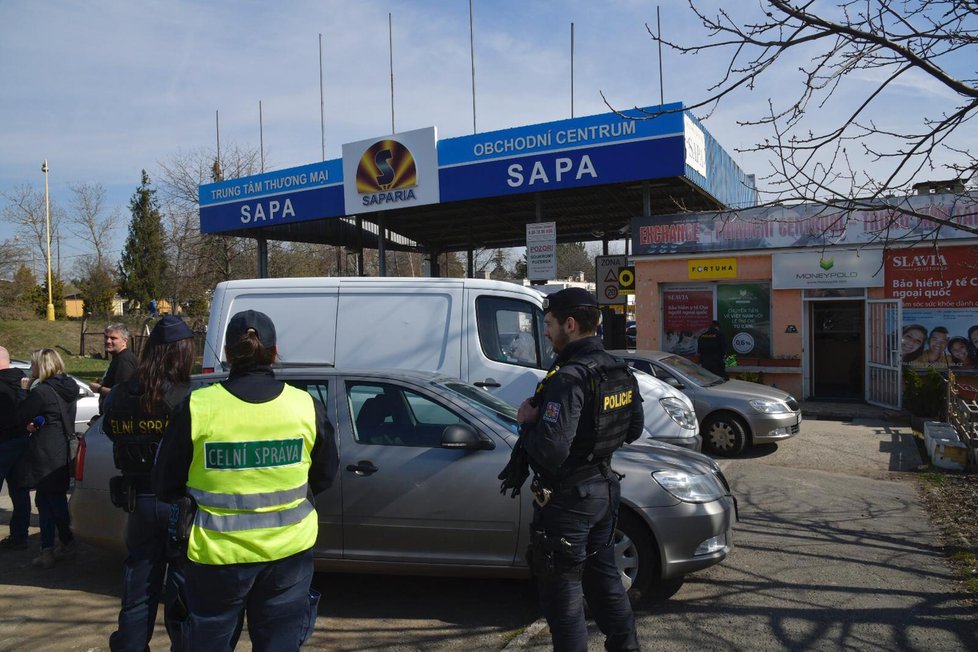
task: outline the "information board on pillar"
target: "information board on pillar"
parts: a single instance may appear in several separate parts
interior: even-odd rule
[[[526,254],[527,268],[527,276],[531,281],[555,279],[557,271],[556,248],[556,227],[555,222],[526,224],[526,232],[527,250]]]

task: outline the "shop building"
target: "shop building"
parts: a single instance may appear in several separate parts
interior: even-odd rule
[[[736,355],[737,365],[732,371],[764,373],[764,381],[805,399],[853,400],[900,407],[904,367],[973,370],[978,362],[978,195],[962,193],[916,195],[883,201],[854,210],[838,210],[819,205],[780,206],[733,211],[637,217],[632,220],[632,248],[636,279],[637,346],[696,357],[696,338],[714,318],[720,322],[728,353]]]

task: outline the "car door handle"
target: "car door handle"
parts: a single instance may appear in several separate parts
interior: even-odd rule
[[[488,378],[484,381],[478,381],[473,383],[475,386],[483,388],[496,388],[501,387],[501,384],[497,382],[492,378]]]
[[[356,464],[351,464],[346,467],[347,471],[353,472],[361,476],[371,475],[380,469],[371,462],[369,461],[360,461]]]

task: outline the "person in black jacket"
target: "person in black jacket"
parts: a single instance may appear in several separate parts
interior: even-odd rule
[[[167,529],[172,505],[158,499],[151,488],[151,472],[159,442],[164,434],[171,412],[187,397],[195,353],[192,330],[178,317],[167,314],[155,325],[144,348],[134,377],[114,387],[105,400],[102,429],[112,441],[115,466],[123,473],[112,480],[113,503],[129,513],[126,532],[127,555],[125,561],[122,598],[118,629],[109,638],[110,649],[138,652],[148,649],[154,630],[160,599],[164,596],[164,620],[174,650],[182,649],[177,621],[183,618],[176,600],[183,577],[178,563],[167,565]]]
[[[724,340],[717,320],[713,320],[708,329],[699,336],[697,343],[697,347],[700,358],[698,363],[709,371],[725,379],[728,377],[725,370],[725,349]]]
[[[127,325],[120,323],[108,324],[104,330],[104,338],[105,350],[111,359],[109,366],[100,381],[96,381],[89,384],[90,389],[99,396],[99,412],[104,414],[104,402],[112,387],[125,381],[135,375],[138,362],[132,351],[128,348],[129,338],[129,331]]]
[[[35,568],[51,568],[57,561],[74,558],[77,553],[75,540],[71,531],[67,500],[69,485],[70,438],[75,436],[74,429],[79,386],[65,371],[64,364],[59,354],[54,349],[39,349],[32,352],[31,381],[28,395],[18,409],[18,418],[30,434],[27,449],[17,466],[15,483],[22,488],[36,489],[35,502],[38,511],[41,537],[41,554],[31,562]],[[55,547],[55,534],[60,539]]]
[[[586,652],[589,644],[584,609],[585,598],[604,636],[607,651],[639,651],[634,616],[615,561],[614,531],[620,500],[619,478],[611,469],[612,454],[622,443],[635,441],[643,432],[643,411],[637,383],[626,363],[607,354],[595,332],[601,316],[594,295],[581,288],[567,288],[551,295],[545,304],[544,331],[558,357],[533,396],[519,407],[520,439],[516,449],[523,447],[535,477],[531,488],[535,495],[531,537],[531,565],[537,581],[542,609],[550,627],[555,652]],[[503,472],[503,490],[511,486]]]
[[[0,541],[0,549],[25,549],[27,545],[30,511],[30,498],[29,491],[12,484],[12,473],[23,454],[28,442],[27,433],[23,423],[18,419],[17,409],[26,394],[21,382],[24,377],[22,369],[10,367],[10,357],[6,348],[0,346],[0,489],[6,480],[9,495],[12,503],[12,512],[9,524],[10,534]]]

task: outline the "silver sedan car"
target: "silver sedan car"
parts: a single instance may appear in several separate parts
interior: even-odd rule
[[[722,378],[681,356],[660,351],[644,350],[631,351],[615,350],[608,353],[622,358],[634,368],[652,375],[680,390],[690,398],[699,421],[704,450],[723,456],[735,456],[753,444],[776,442],[799,434],[802,419],[799,403],[789,394],[779,389],[758,383]]]
[[[498,475],[507,462],[517,438],[516,410],[486,391],[454,379],[422,372],[296,368],[276,370],[276,376],[322,400],[336,431],[340,456],[339,473],[331,488],[315,497],[321,526],[314,552],[317,570],[326,571],[497,577],[529,577],[524,555],[528,541],[533,499],[527,485],[516,499],[500,493]],[[684,575],[722,562],[732,547],[731,528],[736,518],[735,500],[717,464],[702,454],[646,439],[635,442],[615,454],[613,468],[622,474],[622,504],[614,544],[622,581],[634,595],[667,597],[679,589]],[[85,436],[84,464],[70,502],[73,530],[82,541],[122,551],[125,513],[110,506],[107,488],[114,474],[110,443],[97,420]],[[221,375],[202,376],[203,383],[221,380]]]

